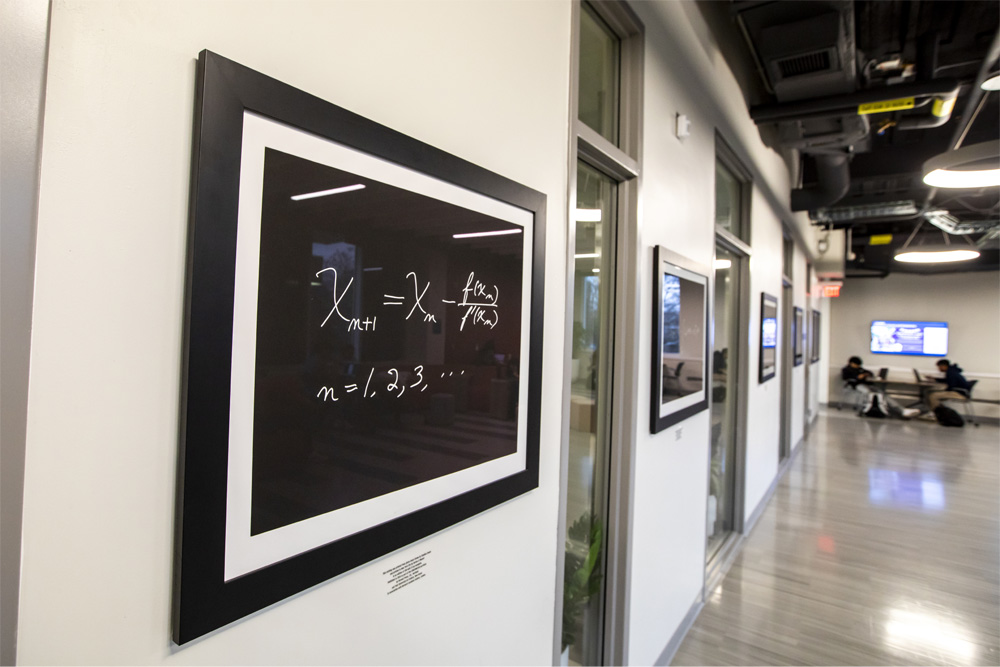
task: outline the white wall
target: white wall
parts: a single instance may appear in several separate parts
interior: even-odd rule
[[[65,0],[53,6],[39,217],[25,480],[19,659],[20,663],[176,664],[544,664],[551,660],[557,537],[559,429],[564,291],[570,6],[566,3],[480,2],[236,2]],[[204,47],[548,194],[541,482],[537,490],[179,649],[170,644],[171,581],[189,171],[196,55]],[[430,550],[427,578],[390,597],[385,595],[384,567]]]
[[[758,314],[761,289],[777,297],[781,294],[781,231],[779,218],[763,191],[770,188],[782,202],[788,199],[788,173],[780,156],[764,147],[731,71],[726,66],[707,24],[693,3],[633,3],[646,31],[642,200],[639,231],[640,275],[651,275],[652,247],[658,244],[708,267],[714,256],[714,177],[716,129],[756,174],[752,208],[751,329],[759,328]],[[636,441],[628,658],[630,664],[653,664],[701,595],[704,581],[710,423],[707,410],[653,436],[640,426]],[[748,427],[747,512],[752,510],[777,473],[780,375],[764,385],[757,385],[758,330],[751,334],[748,367],[750,412],[761,411]],[[636,421],[643,426],[648,422],[650,365],[643,362],[636,371]],[[651,312],[641,311],[639,349],[650,349]],[[673,120],[678,112],[691,119],[691,136],[679,140],[674,134]],[[652,283],[643,281],[640,303],[650,303]],[[795,409],[801,413],[804,407],[800,399]]]
[[[831,353],[827,361],[829,376],[828,386],[832,400],[837,400],[841,385],[839,371],[851,355],[861,356],[867,368],[889,367],[891,377],[912,378],[912,368],[936,375],[935,358],[898,355],[875,355],[870,352],[870,322],[881,319],[946,321],[949,325],[949,341],[948,358],[962,367],[967,378],[979,380],[974,394],[978,398],[1000,400],[1000,276],[996,271],[934,275],[895,273],[884,279],[853,279],[845,281],[840,297],[831,300],[831,330],[837,333],[830,342]],[[978,403],[974,406],[978,415],[997,417],[997,406]]]
[[[775,375],[764,383],[759,383],[760,346],[761,342],[761,293],[780,299],[782,290],[783,240],[780,222],[761,196],[759,188],[755,187],[752,205],[752,224],[751,239],[754,252],[751,258],[749,339],[750,343],[747,410],[744,518],[749,519],[760,503],[777,473],[779,461],[781,398],[781,365],[786,361],[778,354]],[[779,350],[783,342],[779,340]]]

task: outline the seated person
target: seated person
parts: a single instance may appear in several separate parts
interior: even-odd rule
[[[867,386],[874,374],[862,367],[862,359],[857,356],[851,356],[847,365],[842,368],[841,373],[842,378],[850,387],[863,393],[867,393],[872,390]]]
[[[962,376],[962,368],[946,359],[940,359],[936,364],[939,371],[945,375],[941,378],[935,378],[936,381],[946,385],[945,390],[936,390],[928,392],[926,399],[929,411],[933,412],[943,400],[954,399],[963,399],[969,396],[970,383]]]
[[[874,375],[862,366],[862,359],[857,356],[851,356],[847,365],[842,368],[841,375],[846,384],[859,393],[868,394],[873,391],[870,383]],[[887,396],[884,397],[890,416],[908,418],[916,416],[920,411],[914,408],[902,408],[893,400]]]

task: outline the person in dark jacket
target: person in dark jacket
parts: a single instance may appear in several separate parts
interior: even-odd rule
[[[871,383],[874,376],[872,372],[864,368],[862,359],[857,356],[853,356],[848,359],[848,364],[841,369],[841,377],[850,388],[864,396],[875,391]],[[917,415],[921,412],[914,408],[904,408],[880,391],[891,416],[908,419]]]
[[[945,375],[941,378],[935,378],[936,381],[946,385],[946,389],[932,391],[927,394],[927,402],[928,408],[932,412],[940,405],[941,401],[951,399],[963,399],[969,397],[970,384],[962,374],[962,368],[946,359],[940,359],[936,364],[939,371]]]
[[[873,374],[862,366],[862,359],[857,356],[850,357],[847,365],[843,367],[841,372],[842,378],[851,388],[864,392],[868,391],[867,385],[873,376]]]

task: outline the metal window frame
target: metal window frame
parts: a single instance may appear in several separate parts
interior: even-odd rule
[[[715,224],[715,249],[721,246],[738,257],[738,272],[739,286],[736,330],[738,355],[736,387],[756,386],[757,382],[751,382],[749,363],[751,330],[750,263],[753,249],[750,245],[751,205],[754,182],[752,174],[718,130],[716,130],[716,158],[740,183],[740,208],[737,234],[719,224]],[[719,581],[737,552],[745,527],[746,453],[748,396],[746,390],[738,392],[735,419],[733,511],[733,530],[713,556],[706,561],[702,595],[704,600]],[[712,305],[712,334],[714,347],[715,321],[715,272],[711,275]],[[706,476],[711,476],[711,446],[707,451]]]
[[[640,308],[638,209],[641,187],[641,159],[644,28],[636,13],[622,0],[588,1],[588,6],[620,37],[619,102],[619,129],[617,146],[578,119],[580,15],[583,9],[581,0],[573,1],[572,11],[567,198],[567,281],[564,341],[572,340],[576,231],[572,214],[575,209],[577,163],[580,159],[618,182],[617,218],[614,229],[616,253],[612,349],[610,410],[607,513],[605,536],[605,607],[602,650],[603,664],[627,664],[631,573],[630,549],[633,508],[634,451],[636,439],[637,388],[632,381],[640,360],[638,323]],[[571,345],[564,348],[560,468],[560,499],[557,538],[557,568],[554,625],[553,665],[560,661],[569,450],[569,401],[571,390]]]

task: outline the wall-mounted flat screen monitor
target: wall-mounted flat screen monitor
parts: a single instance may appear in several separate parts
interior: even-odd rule
[[[870,349],[872,353],[881,354],[909,355],[942,357],[948,354],[948,324],[944,322],[918,321],[898,321],[876,320],[871,323],[871,340]]]

